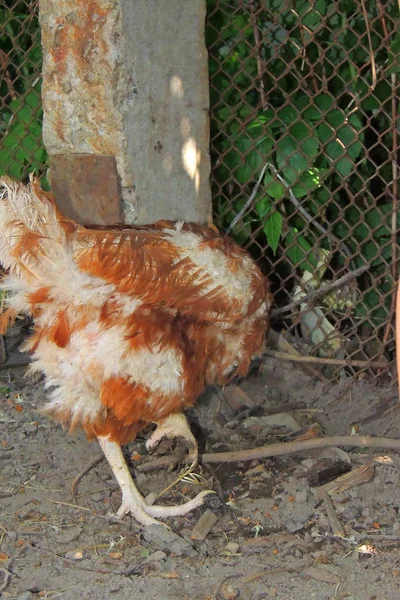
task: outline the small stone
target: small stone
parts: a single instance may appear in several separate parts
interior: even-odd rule
[[[166,553],[160,550],[157,550],[146,558],[144,562],[145,563],[152,563],[164,561],[167,557]]]
[[[240,595],[239,589],[227,583],[224,583],[221,587],[218,595],[224,600],[236,600]]]
[[[29,591],[26,591],[19,595],[18,595],[16,600],[30,600],[33,598],[33,594]]]
[[[77,561],[82,560],[84,557],[83,551],[79,550],[73,550],[75,551],[70,551],[65,554],[65,558],[68,560]]]
[[[238,443],[242,440],[242,436],[236,433],[230,436],[230,441],[233,443]]]
[[[238,544],[234,542],[229,542],[223,549],[231,554],[237,554],[237,553],[239,549],[239,544]]]
[[[191,544],[172,531],[167,529],[161,525],[151,525],[146,527],[143,533],[143,536],[146,541],[152,544],[159,546],[159,548],[163,548],[166,552],[175,554],[178,556],[187,555],[192,557],[196,556],[196,552],[193,548]]]
[[[157,498],[158,494],[154,492],[150,492],[145,498],[146,504],[149,505],[153,505]]]
[[[24,433],[28,434],[32,433],[36,433],[37,431],[37,426],[31,423],[28,423],[24,428]]]
[[[362,512],[360,507],[356,506],[350,506],[352,507],[348,507],[340,513],[341,519],[342,517],[346,520],[349,521],[356,520],[360,517]]]
[[[289,533],[294,533],[304,528],[305,524],[303,522],[292,520],[294,519],[288,519],[284,525],[286,529]]]
[[[307,490],[300,490],[296,492],[295,497],[295,502],[299,503],[303,503],[307,502],[308,496]]]
[[[104,498],[104,494],[98,492],[91,495],[91,500],[95,502],[99,502],[103,500]]]
[[[393,522],[392,531],[394,535],[398,535],[400,531],[400,522],[398,521]]]
[[[57,535],[57,542],[64,544],[73,542],[74,541],[78,539],[82,532],[82,527],[79,526],[75,527],[67,528]]]

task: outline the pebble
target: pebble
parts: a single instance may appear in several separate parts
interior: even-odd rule
[[[229,542],[223,549],[232,554],[236,554],[238,552],[239,548],[239,544],[238,544],[234,542]]]
[[[289,519],[285,522],[284,526],[286,530],[290,533],[294,533],[304,528],[305,524],[305,523],[291,519]]]
[[[95,502],[99,502],[103,500],[104,498],[104,494],[98,492],[91,495],[91,500]]]
[[[362,511],[360,507],[356,506],[352,506],[344,509],[340,514],[340,516],[349,521],[354,520],[358,520],[361,515]]]
[[[392,531],[394,535],[398,535],[400,531],[400,522],[398,521],[393,522]]]
[[[19,595],[18,595],[16,600],[30,600],[33,598],[33,594],[29,591],[26,591]]]
[[[84,556],[83,557],[83,552],[79,550],[72,550],[74,551],[70,551],[65,554],[65,558],[68,560],[77,561],[82,560]]]
[[[160,550],[158,550],[148,556],[145,560],[144,563],[151,563],[164,561],[167,557],[166,553]]]
[[[299,490],[301,491],[297,491],[295,495],[295,502],[302,503],[303,503],[307,502],[308,496],[307,490]]]
[[[359,497],[360,491],[357,487],[354,488],[349,491],[349,493],[350,497],[354,499]]]
[[[78,539],[82,532],[82,527],[78,526],[76,527],[72,527],[65,530],[58,534],[57,538],[57,542],[65,544],[70,543]]]
[[[36,433],[38,429],[36,425],[32,424],[27,424],[24,428],[24,433],[28,434],[32,433]]]

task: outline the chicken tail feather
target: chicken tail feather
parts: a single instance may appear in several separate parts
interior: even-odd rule
[[[6,178],[0,178],[0,261],[4,268],[24,279],[41,279],[41,272],[44,259],[50,261],[58,255],[61,249],[66,243],[66,235],[70,230],[66,229],[66,220],[59,215],[56,207],[50,195],[41,190],[39,182],[32,179],[29,186]]]

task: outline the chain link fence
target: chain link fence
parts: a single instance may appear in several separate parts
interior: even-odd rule
[[[40,41],[40,30],[38,20],[38,0],[0,2],[0,169],[0,175],[5,175],[23,180],[31,170],[42,176],[45,172],[47,155],[42,142],[41,74],[42,56]]]
[[[252,253],[271,278],[276,304],[273,326],[285,334],[279,349],[308,355],[333,362],[324,371],[332,379],[347,374],[379,376],[392,374],[395,346],[393,322],[395,285],[398,275],[397,259],[398,205],[398,153],[400,54],[399,0],[207,0],[208,16],[206,33],[210,57],[212,184],[216,223]],[[42,112],[40,94],[42,60],[38,19],[38,0],[13,0],[0,4],[0,172],[22,180],[33,170],[45,179],[47,156],[41,137]]]
[[[225,231],[233,222],[232,235],[258,259],[272,280],[276,303],[274,326],[285,334],[285,347],[332,363],[324,371],[331,379],[351,373],[361,377],[392,374],[395,346],[393,319],[395,285],[397,280],[398,186],[398,152],[400,53],[399,0],[209,0],[207,39],[210,54],[212,183],[216,222]],[[339,287],[333,282],[344,277]]]

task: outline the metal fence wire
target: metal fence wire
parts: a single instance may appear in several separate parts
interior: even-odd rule
[[[284,333],[284,350],[337,361],[324,370],[329,379],[347,375],[390,376],[394,362],[394,290],[398,275],[397,256],[398,206],[398,154],[400,46],[399,0],[207,0],[208,12],[206,33],[210,59],[212,184],[216,225],[227,231],[236,220],[230,234],[256,258],[270,278],[275,296],[274,327]],[[0,4],[0,172],[22,180],[34,169],[45,179],[47,156],[41,137],[42,112],[40,98],[42,56],[38,18],[38,0],[9,0]],[[331,285],[340,278],[341,286]]]
[[[272,280],[276,300],[275,327],[285,332],[286,342],[303,353],[333,361],[326,372],[331,379],[351,373],[361,377],[391,374],[394,357],[394,291],[397,278],[398,186],[398,156],[400,44],[399,0],[210,0],[208,14],[207,39],[210,55],[212,183],[216,223],[225,230],[239,216],[231,234],[258,259]],[[344,283],[332,289],[332,282],[344,276]]]
[[[41,175],[45,172],[47,157],[42,140],[41,76],[42,56],[38,18],[38,0],[10,1],[0,3],[0,175],[6,175],[18,179],[24,179],[29,171],[35,171]]]

